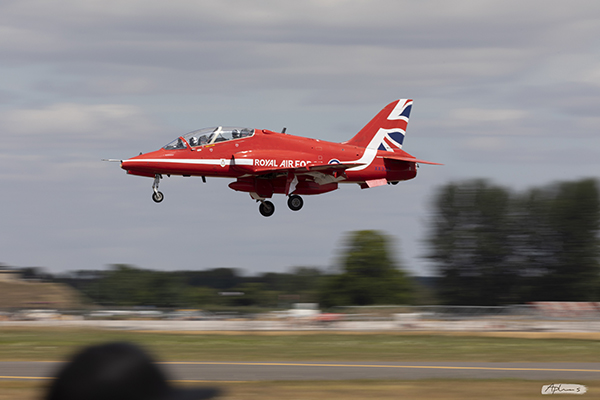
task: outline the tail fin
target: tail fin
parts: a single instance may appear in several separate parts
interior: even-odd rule
[[[376,150],[385,150],[393,152],[399,149],[401,149],[406,131],[413,102],[411,99],[400,99],[389,104],[378,113],[367,125],[345,144],[353,145]]]

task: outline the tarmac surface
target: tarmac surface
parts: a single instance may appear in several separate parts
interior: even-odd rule
[[[386,379],[406,380],[440,378],[451,379],[502,379],[511,378],[515,379],[559,381],[600,380],[600,363],[504,363],[482,362],[427,362],[393,363],[363,362],[359,363],[341,362],[160,362],[170,380],[192,382],[220,382],[319,380]],[[31,361],[21,362],[0,362],[0,380],[38,380],[51,379],[63,363],[57,362]]]

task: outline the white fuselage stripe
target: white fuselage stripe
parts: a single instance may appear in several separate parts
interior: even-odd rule
[[[360,159],[355,161],[351,161],[350,163],[359,163],[364,165],[348,169],[348,171],[358,171],[366,169],[373,161],[377,153],[379,147],[383,140],[387,135],[390,129],[386,129],[380,128],[376,134],[373,137],[367,146],[364,153]]]
[[[357,167],[350,168],[346,171],[358,171],[362,170],[366,168],[371,164],[375,157],[377,153],[377,150],[375,149],[366,148],[365,151],[362,156],[359,160],[353,161],[348,162],[348,163],[359,164],[365,164]]]
[[[254,165],[254,159],[236,159],[232,161],[231,159],[182,159],[174,158],[170,159],[166,158],[159,159],[146,159],[124,160],[123,163],[125,166],[128,163],[161,163],[182,164],[205,165],[250,165],[250,166]]]

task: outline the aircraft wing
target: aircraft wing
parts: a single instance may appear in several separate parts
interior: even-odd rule
[[[264,175],[272,173],[279,173],[286,174],[290,172],[300,176],[310,174],[315,172],[319,172],[323,174],[330,175],[337,175],[342,172],[348,169],[364,165],[365,164],[359,163],[347,163],[343,164],[342,163],[338,164],[327,164],[323,165],[307,166],[295,168],[271,168],[259,169],[254,172],[255,175]]]
[[[329,164],[314,166],[295,168],[293,171],[294,173],[299,174],[308,172],[313,171],[317,171],[325,173],[329,172],[340,171],[344,171],[344,170],[364,165],[365,164],[359,163],[338,163],[334,164]]]
[[[411,162],[423,164],[438,165],[442,165],[444,164],[422,160],[416,159],[416,158],[409,155],[393,154],[395,153],[390,152],[391,154],[383,156],[377,156],[380,158],[389,159],[399,161]]]

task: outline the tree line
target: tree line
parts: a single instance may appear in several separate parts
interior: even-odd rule
[[[244,276],[240,270],[229,268],[219,268],[197,271],[161,271],[145,269],[130,265],[116,264],[105,270],[92,271],[86,270],[76,271],[56,279],[77,289],[95,304],[117,307],[148,306],[172,308],[239,307],[246,306],[269,307],[275,308],[284,306],[291,302],[315,302],[315,291],[322,274],[319,269],[299,267],[288,273],[264,273],[257,276]]]
[[[345,305],[396,304],[410,304],[416,297],[415,283],[398,266],[391,254],[390,239],[385,234],[375,231],[357,231],[347,235],[340,265],[334,271],[326,272],[318,268],[298,267],[289,272],[283,273],[268,272],[253,276],[243,276],[239,270],[228,268],[221,268],[199,271],[159,271],[143,269],[128,265],[113,265],[107,270],[96,271],[80,270],[53,279],[70,285],[80,291],[96,304],[107,306],[138,306],[210,308],[248,306],[274,308],[290,307],[294,303],[318,303],[325,307]]]
[[[438,295],[445,304],[492,305],[520,303],[535,301],[589,301],[600,300],[600,251],[598,234],[600,227],[600,207],[597,181],[589,178],[577,181],[558,183],[518,192],[480,180],[447,184],[438,191],[433,203],[433,213],[428,236],[429,256],[440,278],[438,282]]]

